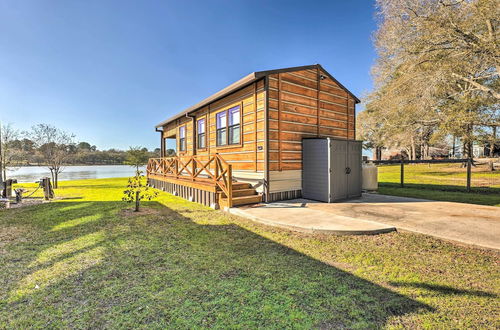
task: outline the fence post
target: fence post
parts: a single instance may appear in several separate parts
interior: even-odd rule
[[[45,200],[49,200],[53,198],[54,198],[54,194],[51,183],[50,178],[46,177],[41,179],[41,184],[44,192],[44,196]]]
[[[404,161],[405,160],[401,159],[401,162],[400,167],[401,165],[400,172],[400,184],[401,188],[404,188]]]
[[[470,156],[467,160],[467,192],[471,192],[471,172],[472,160]]]

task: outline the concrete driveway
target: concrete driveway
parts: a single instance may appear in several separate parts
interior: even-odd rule
[[[483,206],[471,204],[435,201],[373,194],[363,194],[362,198],[336,203],[324,203],[303,199],[299,199],[276,203],[264,204],[252,207],[240,208],[234,213],[251,219],[269,224],[297,229],[305,229],[311,231],[328,231],[328,223],[331,229],[340,228],[340,232],[331,231],[340,234],[343,229],[348,235],[351,228],[354,233],[362,234],[362,228],[366,229],[369,235],[371,229],[385,232],[394,227],[399,230],[404,230],[421,233],[440,238],[483,247],[500,250],[500,208],[491,206]],[[352,228],[348,227],[352,222]]]

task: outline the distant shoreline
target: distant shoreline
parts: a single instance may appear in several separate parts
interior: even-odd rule
[[[93,179],[119,177],[132,177],[135,173],[135,166],[123,165],[70,165],[64,166],[62,171],[59,175],[59,180],[62,181],[70,180]],[[42,177],[50,176],[50,172],[48,166],[42,166],[32,165],[30,166],[24,166],[8,168],[7,175],[8,178],[17,179],[19,183],[26,182],[33,182],[37,181]],[[145,172],[145,166],[140,167],[140,171]]]
[[[69,165],[62,165],[61,167],[81,166],[129,166],[134,167],[136,166],[125,164],[73,164]],[[35,164],[31,164],[29,165],[16,165],[10,166],[7,168],[11,168],[30,167],[47,167],[50,165],[42,164],[41,165]]]

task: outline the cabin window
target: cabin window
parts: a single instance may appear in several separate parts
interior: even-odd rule
[[[226,111],[223,111],[216,114],[216,129],[217,127],[216,135],[217,145],[219,146],[226,145],[227,143],[227,115]]]
[[[197,147],[201,149],[206,148],[206,136],[205,129],[206,131],[205,119],[199,119],[197,122]]]
[[[186,151],[186,126],[181,126],[179,129],[179,151]]]
[[[240,107],[238,106],[228,110],[229,115],[228,128],[229,135],[228,138],[228,143],[231,144],[239,144],[240,142]]]
[[[239,144],[241,139],[240,116],[240,106],[237,106],[224,111],[217,113],[216,117],[217,135],[216,137],[217,141],[217,145],[220,146],[235,144]]]

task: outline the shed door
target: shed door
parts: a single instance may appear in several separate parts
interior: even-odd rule
[[[347,189],[348,189],[347,193],[348,197],[356,197],[361,195],[361,175],[362,167],[361,169],[362,157],[362,150],[361,142],[357,141],[348,141],[347,160],[347,166],[349,174],[347,176]]]
[[[347,155],[347,148],[348,144],[346,140],[331,140],[331,150],[330,154],[331,160],[331,171],[330,190],[332,195],[331,197],[331,201],[337,200],[344,199],[348,197],[348,182],[346,173]]]
[[[328,139],[304,139],[303,142],[302,158],[303,156],[302,183],[302,194],[304,198],[327,202],[328,202],[329,188],[328,183],[329,179],[328,166]]]

